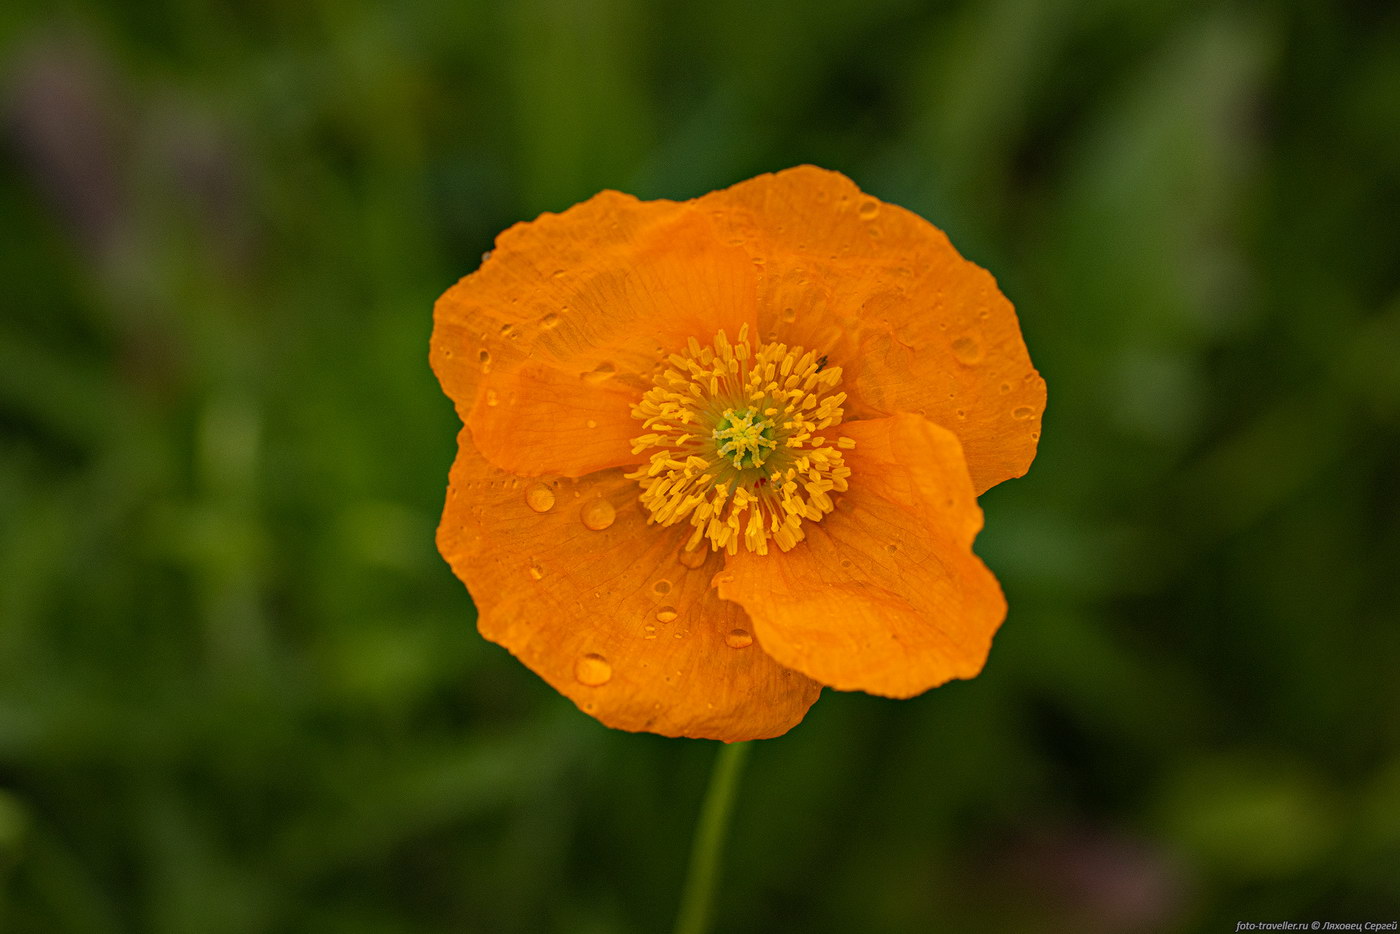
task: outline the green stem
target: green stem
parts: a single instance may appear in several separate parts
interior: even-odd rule
[[[719,866],[734,800],[748,750],[749,743],[731,743],[722,746],[717,755],[692,845],[688,870],[679,911],[674,930],[675,934],[706,934],[710,925],[713,896],[719,873]]]

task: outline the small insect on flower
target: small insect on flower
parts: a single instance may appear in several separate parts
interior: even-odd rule
[[[866,196],[841,174],[805,165],[683,202],[643,201],[612,191],[504,232],[479,269],[448,290],[437,303],[430,361],[463,423],[438,536],[439,549],[477,602],[479,628],[591,715],[616,728],[734,741],[780,735],[800,720],[824,686],[904,698],[980,671],[1007,608],[996,580],[971,549],[983,519],[975,497],[991,486],[1025,473],[1036,452],[1046,387],[1028,358],[1014,311],[988,273],[959,256],[939,229],[905,210]]]

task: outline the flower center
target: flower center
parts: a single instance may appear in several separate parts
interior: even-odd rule
[[[825,367],[825,357],[780,343],[765,344],[752,351],[745,325],[732,346],[721,330],[710,348],[691,337],[687,353],[670,355],[668,367],[632,410],[647,432],[633,439],[633,454],[651,450],[648,463],[627,476],[638,480],[651,521],[667,526],[687,519],[694,528],[687,551],[708,539],[711,549],[736,554],[741,543],[750,551],[767,554],[770,537],[785,552],[804,538],[803,521],[819,521],[835,508],[830,493],[846,491],[849,472],[840,449],[854,448],[854,440],[816,434],[841,423],[846,393],[834,391],[841,378],[840,367]]]
[[[775,445],[774,436],[776,427],[772,419],[764,416],[757,409],[747,408],[740,413],[732,409],[726,410],[720,424],[713,430],[712,437],[718,445],[717,450],[720,455],[732,459],[732,466],[740,469],[761,466]]]

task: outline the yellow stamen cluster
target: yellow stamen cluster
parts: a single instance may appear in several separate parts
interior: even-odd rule
[[[832,443],[816,433],[841,423],[846,393],[834,391],[842,375],[839,367],[824,368],[825,358],[804,349],[771,342],[752,352],[745,324],[733,345],[721,329],[710,348],[691,337],[687,354],[670,355],[670,366],[632,410],[647,432],[633,439],[633,454],[655,449],[648,463],[630,475],[642,486],[641,502],[651,511],[650,520],[667,526],[687,519],[695,529],[686,547],[693,550],[706,538],[713,550],[736,554],[741,543],[750,551],[767,554],[770,537],[785,552],[803,539],[802,520],[818,521],[835,508],[830,493],[846,491],[850,471],[839,448],[854,448],[854,441],[843,437]]]

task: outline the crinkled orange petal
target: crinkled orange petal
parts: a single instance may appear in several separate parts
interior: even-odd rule
[[[790,551],[761,556],[741,550],[717,579],[721,597],[740,603],[752,618],[760,646],[777,661],[831,687],[908,698],[953,678],[969,678],[980,672],[1007,607],[997,581],[970,548],[983,521],[956,436],[926,419],[906,413],[888,418],[844,424],[832,432],[857,440],[845,458],[852,471],[849,490],[838,498],[835,511],[818,522],[804,524],[806,540]]]
[[[865,195],[844,175],[810,166],[801,166],[775,174],[763,175],[698,199],[706,209],[719,212],[728,237],[741,240],[760,265],[758,334],[820,350],[844,370],[842,388],[849,393],[848,418],[874,418],[905,411],[921,414],[958,435],[976,492],[1025,473],[1036,452],[1046,385],[1030,362],[1013,308],[986,271],[963,258],[939,229],[913,213]]]
[[[639,422],[629,414],[640,393],[617,382],[579,390],[579,378],[547,364],[528,361],[490,381],[486,392],[479,395],[467,418],[479,450],[495,452],[491,462],[521,475],[549,474],[571,475],[638,463],[642,458],[631,453],[631,439],[642,433]]]
[[[666,355],[683,350],[691,336],[708,343],[721,328],[733,338],[743,324],[756,325],[756,266],[747,252],[731,243],[696,202],[642,201],[610,190],[562,213],[547,215],[505,231],[480,269],[451,288],[436,304],[431,356],[434,368],[480,449],[493,464],[517,474],[579,476],[601,469],[638,462],[626,440],[641,433],[629,410],[664,366]]]
[[[719,599],[710,582],[722,566],[720,556],[708,554],[698,568],[687,567],[678,556],[689,529],[649,527],[638,503],[636,482],[611,469],[580,479],[521,478],[494,467],[475,448],[469,430],[462,430],[437,545],[477,603],[481,634],[505,647],[561,693],[608,726],[626,730],[735,741],[776,736],[798,723],[820,692],[820,685],[779,665],[751,642],[751,624],[741,606]]]

